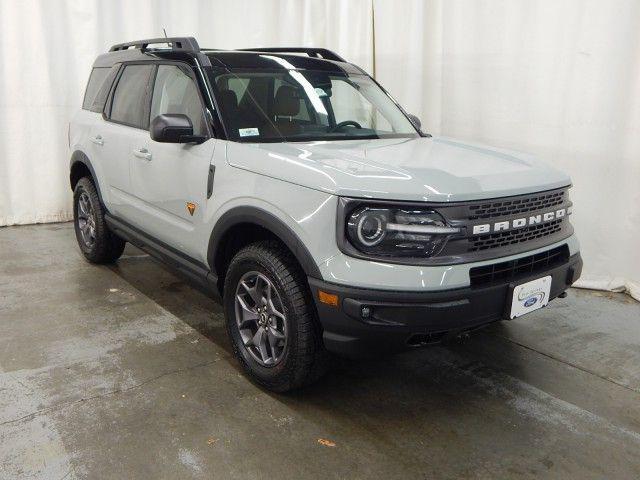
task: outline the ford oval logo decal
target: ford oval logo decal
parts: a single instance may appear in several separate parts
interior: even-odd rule
[[[531,297],[525,301],[523,305],[528,308],[529,307],[533,306],[537,301],[538,300],[537,297]]]

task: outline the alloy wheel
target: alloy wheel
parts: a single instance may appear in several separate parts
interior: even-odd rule
[[[77,210],[78,226],[83,242],[88,248],[92,248],[95,243],[96,237],[96,226],[95,213],[88,194],[83,191],[78,198]]]
[[[255,271],[251,271],[244,274],[238,283],[235,296],[235,315],[237,324],[244,347],[257,362],[264,366],[274,366],[282,360],[287,342],[287,325],[282,302],[274,284],[263,274]]]

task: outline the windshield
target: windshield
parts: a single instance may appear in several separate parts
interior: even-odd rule
[[[411,138],[419,136],[416,129],[389,96],[367,75],[331,73],[305,70],[286,70],[272,71],[244,69],[240,71],[228,71],[214,73],[214,88],[230,140],[248,142],[334,140],[392,138]]]

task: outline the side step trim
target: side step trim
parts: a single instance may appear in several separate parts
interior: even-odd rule
[[[198,285],[217,300],[221,300],[217,285],[218,277],[209,270],[206,265],[188,256],[159,240],[152,237],[126,222],[117,218],[106,212],[105,219],[109,229],[119,236],[147,253],[173,269]]]

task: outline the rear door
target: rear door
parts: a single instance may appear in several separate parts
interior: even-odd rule
[[[91,140],[101,152],[101,163],[108,184],[110,203],[109,207],[111,212],[118,217],[128,221],[133,221],[132,206],[135,195],[131,183],[129,165],[132,153],[131,142],[139,135],[148,134],[148,100],[150,96],[150,86],[155,66],[151,64],[126,64],[122,68],[115,87],[105,107],[105,116],[107,121],[102,122],[92,133]]]
[[[198,253],[194,231],[200,225],[207,200],[209,171],[216,143],[206,119],[204,105],[192,69],[187,65],[176,63],[158,65],[151,97],[149,120],[153,120],[158,115],[170,113],[186,115],[190,119],[194,129],[194,134],[209,138],[202,144],[190,144],[159,143],[152,140],[148,132],[135,135],[131,146],[132,154],[130,158],[131,188],[135,194],[132,215],[137,225],[157,239],[195,258]]]

